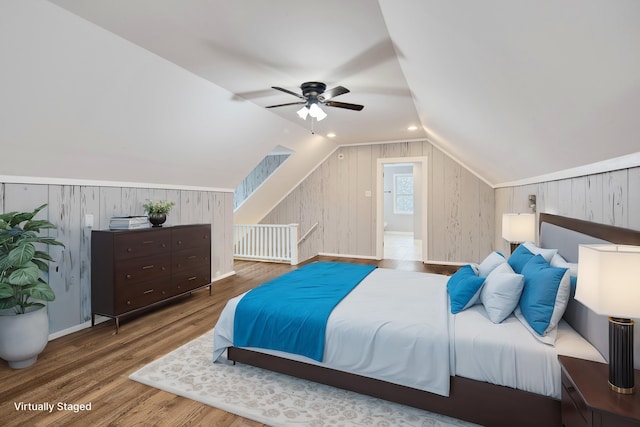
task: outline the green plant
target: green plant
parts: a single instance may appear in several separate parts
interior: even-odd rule
[[[42,279],[41,272],[48,272],[48,261],[53,261],[49,254],[41,250],[36,249],[36,244],[65,246],[51,237],[43,237],[38,235],[42,229],[56,229],[55,225],[46,220],[39,220],[33,219],[47,204],[43,204],[32,212],[12,212],[0,214],[0,309],[15,309],[16,314],[24,314],[26,308],[33,306],[44,306],[44,304],[32,300],[52,301],[56,298],[52,289],[46,281]]]
[[[166,201],[160,201],[154,202],[153,200],[149,200],[143,207],[148,215],[153,214],[167,214],[175,204],[174,202]]]

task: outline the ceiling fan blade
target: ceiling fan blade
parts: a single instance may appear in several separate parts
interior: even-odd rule
[[[279,87],[272,87],[272,89],[278,90],[292,95],[299,98],[304,99],[305,99],[303,96],[287,89],[286,89]]]
[[[302,101],[304,102],[297,102],[281,104],[275,105],[267,106],[264,108],[272,108],[285,106],[296,105],[302,105],[306,104],[306,101]]]
[[[325,100],[325,101],[340,95],[345,94],[351,92],[346,88],[342,86],[338,86],[326,91],[318,97],[323,99],[321,100]]]
[[[332,107],[344,108],[347,109],[359,111],[363,109],[364,107],[363,105],[355,104],[340,102],[333,101],[329,101],[323,104]]]

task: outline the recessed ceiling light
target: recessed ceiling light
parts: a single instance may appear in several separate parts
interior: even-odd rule
[[[418,129],[418,127],[414,125],[412,125],[407,128],[410,131],[414,131]]]
[[[332,138],[333,138],[337,135],[335,133],[331,132],[332,133],[328,133],[327,136],[327,137]]]

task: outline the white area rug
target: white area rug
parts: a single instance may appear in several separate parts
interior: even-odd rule
[[[130,375],[130,379],[272,426],[421,426],[426,427],[473,426],[473,424],[406,406],[303,380],[245,365],[233,365],[221,363],[212,364],[213,335],[211,331],[164,356]]]

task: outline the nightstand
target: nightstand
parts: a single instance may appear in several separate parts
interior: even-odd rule
[[[611,391],[608,386],[608,365],[601,363],[565,356],[559,356],[562,379],[562,400],[561,404],[562,416],[562,422],[565,427],[613,427],[640,426],[640,390],[630,395],[624,395]],[[635,375],[636,388],[640,388],[640,371],[636,370]]]

